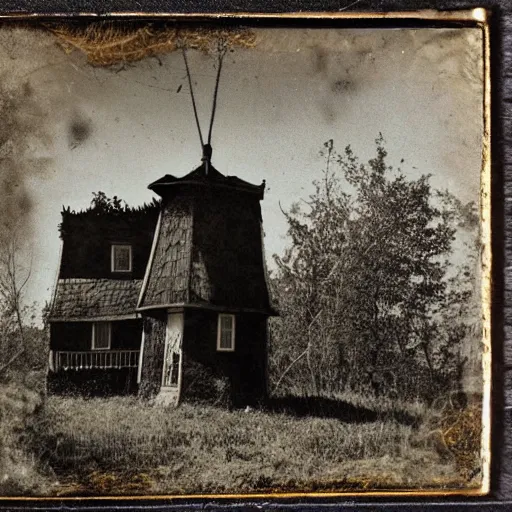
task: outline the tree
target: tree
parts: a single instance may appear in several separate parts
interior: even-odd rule
[[[4,232],[2,247],[0,251],[0,319],[2,327],[1,348],[2,359],[0,365],[0,375],[5,371],[19,358],[25,353],[25,329],[23,316],[25,311],[23,302],[25,288],[30,277],[31,269],[23,267],[19,262],[20,254],[19,240],[13,230],[8,238]]]
[[[45,327],[41,328],[36,325],[37,317],[37,303],[27,303],[25,292],[31,276],[31,263],[26,256],[28,250],[24,245],[22,238],[13,225],[11,230],[4,230],[1,237],[0,252],[0,378],[11,380],[14,376],[24,378],[32,371],[40,371],[46,369],[48,348]]]
[[[275,257],[279,270],[274,282],[283,316],[273,326],[273,362],[277,364],[275,384],[282,385],[284,371],[289,379],[293,375],[307,392],[336,392],[347,388],[399,394],[403,396],[419,395],[426,389],[441,392],[454,385],[464,364],[455,356],[467,333],[462,321],[450,326],[445,310],[447,305],[465,304],[472,299],[471,294],[460,294],[461,275],[451,276],[453,243],[456,237],[458,221],[471,210],[471,206],[457,203],[453,196],[439,194],[431,188],[428,174],[411,180],[400,170],[387,165],[383,136],[376,140],[376,157],[362,165],[348,146],[342,155],[336,153],[332,139],[325,143],[321,153],[326,163],[321,180],[314,183],[315,189],[304,207],[296,205],[286,214],[291,244],[283,258]],[[293,374],[290,365],[297,367]]]

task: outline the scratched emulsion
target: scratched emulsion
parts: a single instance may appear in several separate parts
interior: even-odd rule
[[[47,113],[44,106],[38,100],[37,94],[29,78],[17,73],[13,75],[5,71],[0,76],[0,155],[0,191],[2,199],[0,203],[0,215],[2,230],[2,235],[6,235],[15,225],[24,230],[28,230],[30,226],[29,220],[33,204],[33,199],[27,183],[34,177],[42,175],[46,172],[49,162],[48,158],[38,155],[35,149],[38,145],[44,148],[51,141],[45,125]]]
[[[91,120],[82,114],[77,112],[69,122],[68,137],[69,143],[69,147],[73,149],[86,142],[91,135],[93,129]]]

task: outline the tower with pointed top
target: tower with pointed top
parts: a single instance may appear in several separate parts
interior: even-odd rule
[[[161,211],[136,310],[144,317],[144,332],[139,393],[147,397],[152,396],[167,404],[176,404],[182,401],[196,401],[245,405],[257,403],[266,396],[267,336],[267,317],[277,314],[271,304],[265,267],[260,202],[264,196],[264,184],[254,185],[236,177],[224,176],[211,165],[211,149],[206,146],[200,167],[180,179],[168,174],[148,186],[162,198]]]

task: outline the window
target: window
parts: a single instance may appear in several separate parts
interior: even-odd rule
[[[111,268],[112,272],[132,272],[132,247],[129,245],[112,245],[111,254]]]
[[[235,316],[228,314],[220,314],[218,318],[217,348],[218,351],[235,351]]]
[[[111,322],[93,322],[92,337],[92,350],[109,350],[111,345]]]

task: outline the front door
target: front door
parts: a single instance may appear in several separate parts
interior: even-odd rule
[[[181,382],[181,370],[182,348],[184,317],[183,313],[169,313],[168,316],[166,332],[166,340],[162,387],[175,390],[178,394]]]

